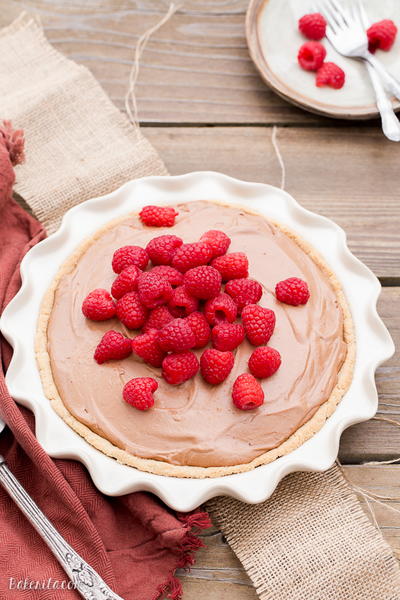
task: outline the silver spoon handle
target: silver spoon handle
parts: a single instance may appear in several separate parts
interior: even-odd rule
[[[124,600],[113,592],[101,578],[64,539],[58,532],[21,485],[5,464],[4,458],[0,455],[0,482],[5,489],[51,550],[70,579],[74,588],[87,600]]]
[[[400,140],[400,122],[395,113],[393,107],[391,100],[388,96],[383,86],[379,76],[372,65],[367,62],[366,65],[375,92],[377,105],[379,111],[381,116],[383,132],[388,139],[392,141],[399,142]]]

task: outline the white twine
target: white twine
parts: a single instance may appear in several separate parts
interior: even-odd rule
[[[129,119],[137,131],[139,127],[138,110],[135,92],[135,88],[139,73],[140,60],[147,43],[153,34],[165,24],[181,6],[174,3],[171,3],[166,14],[153,26],[144,32],[139,38],[135,48],[133,64],[129,74],[128,87],[125,97],[125,108]]]
[[[281,171],[281,180],[280,187],[283,191],[285,189],[286,181],[286,170],[282,154],[281,153],[278,142],[278,130],[277,126],[273,126],[271,139]]]
[[[390,511],[400,514],[400,508],[396,508],[386,503],[389,501],[400,501],[400,496],[393,496],[378,494],[357,485],[350,481],[339,460],[337,460],[337,464],[348,484],[356,494],[363,498],[370,513],[375,526],[380,530],[373,507],[371,506],[371,502],[379,505]],[[400,461],[400,456],[394,459],[385,461],[371,461],[362,463],[362,466],[373,466],[393,464]],[[372,420],[387,422],[395,426],[400,428],[400,422],[386,417],[376,416]]]

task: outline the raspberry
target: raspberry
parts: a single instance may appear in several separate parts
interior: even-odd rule
[[[137,290],[137,283],[138,277],[141,272],[139,268],[134,265],[130,265],[121,271],[121,272],[114,281],[112,285],[111,292],[115,299],[119,299],[125,294],[129,292]]]
[[[320,41],[326,34],[326,28],[327,24],[325,18],[319,13],[313,13],[311,14],[307,14],[299,19],[298,26],[300,31],[303,35],[311,40]]]
[[[339,66],[332,62],[326,62],[318,69],[316,79],[316,84],[318,87],[329,86],[333,88],[338,89],[342,88],[345,82],[345,73]]]
[[[161,367],[165,354],[160,348],[158,344],[158,331],[154,329],[150,329],[148,332],[137,336],[132,340],[131,345],[134,352],[145,362],[154,367]]]
[[[185,318],[192,330],[194,334],[196,340],[194,348],[201,348],[207,345],[209,341],[210,337],[210,327],[202,312],[193,312]]]
[[[161,329],[174,318],[171,314],[166,306],[160,306],[150,311],[149,317],[143,327],[143,331],[146,332],[151,329],[155,329],[157,330]]]
[[[237,305],[230,296],[224,293],[221,293],[216,297],[207,301],[204,307],[204,315],[210,325],[215,325],[223,321],[227,321],[231,323],[236,319],[237,313]]]
[[[370,26],[367,33],[369,44],[369,51],[373,53],[378,49],[386,51],[390,50],[394,43],[397,33],[397,28],[394,22],[389,19],[384,19]]]
[[[152,239],[145,247],[150,259],[154,265],[170,265],[177,248],[183,245],[183,239],[173,235],[164,235]]]
[[[120,333],[113,330],[110,330],[104,334],[95,351],[94,358],[99,365],[109,360],[121,360],[129,356],[132,351],[131,340]]]
[[[281,302],[295,306],[306,304],[310,296],[310,295],[307,283],[301,279],[294,277],[281,281],[276,285],[275,290],[276,298]]]
[[[116,308],[114,301],[108,291],[104,289],[95,289],[87,295],[82,304],[82,311],[84,316],[94,321],[102,321],[107,320],[115,316]]]
[[[212,251],[212,257],[214,258],[225,254],[230,246],[231,242],[230,238],[223,232],[218,230],[210,230],[205,233],[201,236],[200,241],[208,243],[211,247]]]
[[[323,64],[324,60],[326,56],[326,50],[322,44],[318,42],[307,42],[302,45],[299,50],[298,55],[298,62],[301,67],[305,70],[310,71],[317,71]]]
[[[179,271],[183,273],[194,267],[207,264],[212,259],[212,249],[206,242],[197,242],[195,243],[183,244],[176,252],[173,257],[171,265]]]
[[[236,252],[215,258],[211,263],[212,266],[218,270],[221,274],[223,281],[227,281],[231,279],[242,278],[247,277],[248,273],[248,260],[245,254],[241,252]]]
[[[141,377],[132,379],[126,383],[123,389],[123,399],[129,404],[139,410],[145,411],[152,407],[154,404],[153,392],[157,391],[158,385],[156,380],[150,377]]]
[[[272,310],[253,304],[249,304],[243,308],[242,315],[242,320],[246,335],[250,343],[256,346],[262,345],[267,343],[272,335],[275,325],[275,314]]]
[[[205,265],[207,266],[199,266],[188,270],[184,276],[184,286],[188,293],[197,298],[202,299],[209,299],[215,297],[220,293],[222,280],[221,275],[216,269],[211,266]]]
[[[179,286],[173,290],[172,296],[168,305],[169,310],[174,317],[185,317],[191,313],[198,310],[198,300],[192,296],[188,293],[184,286]]]
[[[225,292],[231,296],[237,305],[239,314],[245,305],[249,304],[255,304],[262,298],[262,287],[257,281],[246,278],[242,278],[238,279],[235,279],[228,281],[225,288]]]
[[[173,288],[174,287],[179,286],[183,284],[183,275],[177,270],[170,266],[164,265],[159,265],[161,266],[156,266],[151,269],[151,272],[167,279]]]
[[[277,371],[281,364],[281,357],[279,352],[272,347],[260,346],[253,351],[248,362],[249,369],[253,376],[259,378],[264,378],[269,377]]]
[[[131,265],[135,265],[140,269],[145,269],[147,265],[149,259],[146,250],[138,246],[125,246],[115,250],[112,261],[112,267],[115,273],[119,273],[127,267]]]
[[[133,291],[124,295],[121,299],[119,299],[116,305],[116,312],[117,316],[121,322],[123,324],[129,329],[138,329],[142,327],[147,317],[147,309],[141,303],[137,292]]]
[[[153,309],[164,304],[168,303],[172,296],[173,291],[171,286],[167,279],[156,274],[155,275],[152,271],[141,273],[138,279],[138,291],[140,302],[148,308]]]
[[[163,360],[162,367],[162,375],[167,382],[172,385],[177,385],[182,383],[195,376],[199,369],[199,362],[195,354],[190,351],[186,351],[175,354],[170,354]]]
[[[200,359],[200,363],[201,373],[205,381],[210,384],[214,385],[222,383],[229,375],[234,365],[234,357],[233,353],[228,351],[224,352],[214,349],[206,349],[203,353]]]
[[[238,347],[244,341],[245,333],[242,324],[238,323],[231,323],[223,322],[216,325],[212,330],[212,343],[214,348],[221,351],[231,351]]]
[[[262,405],[264,401],[264,392],[259,382],[250,374],[246,373],[238,376],[233,386],[232,393],[233,404],[239,409],[244,410],[250,410],[258,407]]]
[[[172,227],[175,223],[175,217],[179,214],[174,208],[170,207],[165,207],[150,205],[144,207],[139,214],[140,219],[144,224],[148,226],[159,227]]]
[[[160,348],[166,352],[183,352],[194,347],[196,343],[196,338],[189,324],[185,319],[178,318],[173,320],[161,329],[158,334],[159,335],[158,339]]]

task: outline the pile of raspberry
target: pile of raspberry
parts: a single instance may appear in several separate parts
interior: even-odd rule
[[[327,86],[337,89],[342,88],[345,82],[345,73],[339,66],[332,62],[325,62],[326,54],[326,50],[320,41],[325,37],[327,24],[324,16],[319,13],[305,14],[298,22],[298,26],[301,33],[306,37],[312,41],[304,43],[300,48],[298,54],[298,63],[304,70],[316,72],[316,84],[318,87]],[[386,19],[373,24],[367,31],[370,52],[374,53],[378,49],[389,51],[393,45],[397,34],[397,28],[395,24],[392,20]]]
[[[199,371],[204,380],[211,385],[221,384],[229,375],[234,365],[235,351],[245,338],[255,347],[248,361],[248,372],[239,375],[232,386],[232,399],[235,406],[242,410],[255,409],[264,403],[264,392],[259,380],[273,375],[280,367],[281,357],[277,350],[267,345],[275,329],[275,312],[259,305],[263,289],[259,282],[248,277],[249,263],[244,252],[227,252],[232,241],[224,232],[217,230],[205,232],[197,242],[185,243],[176,235],[163,235],[155,237],[143,248],[132,244],[115,250],[112,260],[112,267],[117,276],[111,287],[111,293],[105,289],[95,289],[83,300],[82,311],[85,317],[94,321],[104,321],[116,317],[127,330],[140,330],[139,334],[132,339],[115,330],[106,331],[94,352],[94,359],[100,364],[107,361],[125,359],[133,353],[146,363],[161,370],[161,375],[168,384],[178,385],[196,376]],[[153,377],[137,377],[125,383],[122,394],[125,401],[139,410],[147,410],[153,406],[158,383]],[[305,304],[310,296],[307,283],[298,278],[293,277],[277,283],[275,293],[278,301],[295,306]],[[138,216],[145,225],[153,227],[172,227],[178,214],[172,207],[145,206]],[[193,350],[201,351],[200,361]]]

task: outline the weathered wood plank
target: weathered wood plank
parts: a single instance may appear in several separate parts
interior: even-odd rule
[[[278,128],[278,141],[286,167],[286,189],[307,208],[331,218],[345,229],[351,250],[380,277],[399,278],[400,250],[400,238],[397,231],[400,217],[399,187],[397,178],[400,147],[386,141],[377,128],[369,127],[349,126],[342,130],[327,128]],[[202,127],[174,128],[145,127],[144,132],[157,149],[172,174],[179,174],[194,170],[217,170],[238,178],[280,185],[281,171],[271,141],[272,128],[262,127]]]
[[[179,573],[184,587],[186,600],[205,600],[211,598],[217,598],[223,600],[255,600],[257,596],[251,582],[240,563],[218,530],[212,527],[203,537],[206,547],[198,552],[196,564],[189,573]],[[348,466],[344,468],[347,478],[356,485],[378,494],[392,496],[400,496],[400,466],[365,467],[359,466]],[[392,547],[396,555],[400,560],[400,515],[372,502],[377,521],[385,538]],[[396,508],[400,508],[400,502],[393,501],[385,503]]]
[[[184,5],[172,19],[152,37],[142,58],[137,93],[140,119],[145,122],[202,123],[316,123],[324,120],[294,107],[278,97],[262,82],[248,54],[244,25],[247,0],[218,0],[212,1],[192,0]],[[27,0],[23,2],[15,0],[0,0],[0,6],[5,9],[0,17],[0,23],[4,24],[23,8],[36,11],[43,23],[47,37],[58,49],[81,64],[88,66],[118,106],[122,107],[135,45],[139,36],[158,21],[167,9],[168,3],[159,0],[149,1],[109,1],[72,2],[53,0]]]

